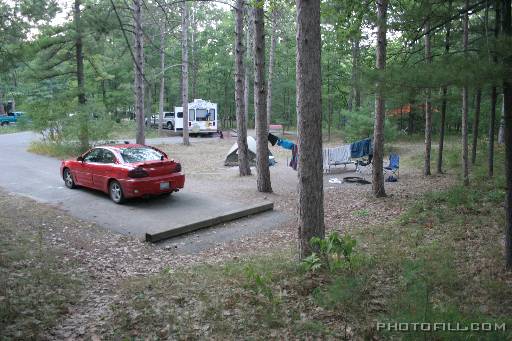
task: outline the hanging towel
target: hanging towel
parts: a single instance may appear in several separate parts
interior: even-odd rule
[[[279,139],[277,142],[277,145],[289,150],[292,150],[292,157],[290,162],[289,165],[291,167],[295,170],[297,170],[298,162],[298,146],[294,143],[288,140]]]
[[[361,158],[365,156],[373,155],[372,145],[372,141],[371,138],[368,138],[355,142],[351,144],[351,157],[354,158]]]
[[[322,150],[323,154],[323,170],[326,171],[330,168],[329,163],[329,153],[330,149],[327,148]]]
[[[298,162],[298,146],[294,144],[293,143],[292,152],[292,158],[289,165],[291,167],[295,170],[297,170]]]
[[[293,146],[296,144],[288,140],[279,139],[277,142],[277,145],[282,147],[283,148],[287,149],[292,150]]]
[[[328,155],[330,164],[341,164],[350,162],[351,154],[351,146],[352,145],[349,144],[334,148],[329,149]]]

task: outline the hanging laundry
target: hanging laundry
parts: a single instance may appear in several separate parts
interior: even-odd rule
[[[268,134],[268,139],[272,146],[275,146],[276,144],[279,140],[279,138],[271,133]]]
[[[287,149],[292,150],[292,148],[296,144],[288,140],[280,139],[277,141],[277,145],[282,147],[283,148]]]
[[[292,148],[292,158],[289,165],[291,167],[295,170],[297,170],[298,164],[298,146],[294,144]]]
[[[372,144],[372,140],[371,138],[368,138],[355,142],[351,144],[351,158],[361,158],[365,156],[368,156],[373,155]]]
[[[289,150],[292,150],[292,157],[290,162],[289,165],[291,167],[295,170],[297,170],[298,162],[298,146],[294,143],[290,141],[281,139],[277,140],[277,145]]]

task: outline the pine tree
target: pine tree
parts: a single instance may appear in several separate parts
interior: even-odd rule
[[[298,222],[299,226],[299,254],[301,259],[310,255],[312,251],[310,241],[313,236],[323,238],[325,234],[323,198],[322,142],[322,128],[321,59],[320,0],[296,0],[297,14],[297,57],[296,61],[298,136],[299,159],[298,168],[299,184],[298,188],[299,202]]]

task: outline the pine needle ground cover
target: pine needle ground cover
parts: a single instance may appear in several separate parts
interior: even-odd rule
[[[492,179],[486,178],[484,166],[476,166],[473,171],[474,176],[469,187],[454,186],[443,191],[425,194],[395,221],[356,232],[350,238],[356,240],[350,262],[335,266],[322,266],[320,254],[317,267],[297,263],[294,249],[246,259],[238,259],[217,265],[199,266],[173,271],[169,269],[155,276],[124,282],[118,298],[112,305],[112,328],[103,332],[114,337],[185,338],[209,337],[218,339],[327,338],[369,338],[374,337],[412,339],[507,339],[512,337],[512,276],[503,270],[503,224],[504,178],[501,172]],[[443,323],[470,329],[466,331],[435,330],[413,330],[413,324]],[[450,167],[457,167],[457,150],[452,150],[446,161]],[[400,331],[382,326],[408,322],[408,329]],[[336,252],[325,257],[345,259]],[[503,155],[499,152],[497,164],[502,164]]]

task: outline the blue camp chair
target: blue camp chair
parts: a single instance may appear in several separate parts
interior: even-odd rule
[[[399,167],[400,159],[399,155],[395,153],[391,153],[389,156],[389,162],[388,166],[385,166],[384,169],[385,174],[391,173],[391,175],[395,175],[398,179],[399,177]]]

